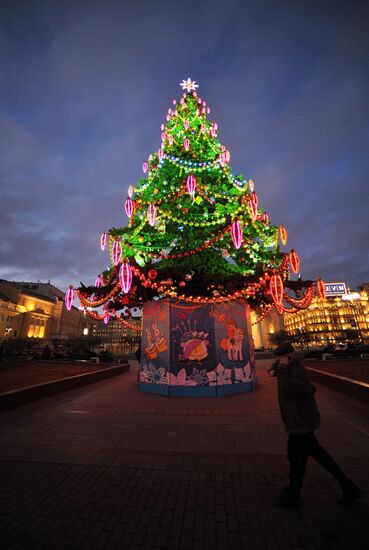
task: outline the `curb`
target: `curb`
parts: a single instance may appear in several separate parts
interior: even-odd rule
[[[309,372],[310,378],[313,381],[317,382],[344,393],[357,398],[369,401],[369,384],[364,382],[337,375],[316,369],[306,367]]]
[[[129,371],[130,367],[128,363],[120,365],[106,368],[89,373],[86,373],[27,387],[19,390],[13,390],[0,395],[0,412],[2,412],[45,398],[92,383],[121,374]]]

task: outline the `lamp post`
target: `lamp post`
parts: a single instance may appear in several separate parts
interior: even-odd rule
[[[349,302],[352,310],[356,326],[361,344],[364,345],[364,341],[363,339],[361,330],[360,325],[357,318],[355,309],[354,305],[354,301],[360,299],[360,294],[357,292],[353,292],[351,293],[345,294],[342,296],[342,300]]]

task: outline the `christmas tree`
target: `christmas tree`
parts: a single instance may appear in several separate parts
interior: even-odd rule
[[[98,276],[93,286],[81,286],[76,292],[83,308],[92,318],[108,320],[111,314],[123,321],[119,310],[142,306],[146,301],[168,297],[196,303],[226,302],[239,299],[247,301],[258,313],[260,320],[274,308],[280,313],[308,307],[314,294],[315,281],[303,281],[291,273],[299,274],[299,260],[295,251],[281,252],[279,245],[287,243],[287,230],[282,226],[277,227],[271,223],[265,210],[261,208],[253,181],[232,173],[230,162],[230,153],[219,138],[217,124],[209,120],[210,108],[198,94],[196,82],[188,79],[181,83],[183,93],[179,101],[174,100],[161,127],[161,145],[143,164],[144,177],[130,188],[123,207],[128,218],[125,226],[104,231],[100,239],[101,249],[110,251],[111,267]],[[71,286],[66,295],[67,307],[71,306],[75,290]],[[318,280],[316,287],[318,292],[324,293],[324,285]],[[102,314],[90,310],[104,305]],[[286,288],[295,291],[294,299],[287,293]]]

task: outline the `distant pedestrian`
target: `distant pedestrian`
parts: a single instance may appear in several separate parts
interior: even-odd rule
[[[283,342],[274,352],[278,359],[269,370],[270,376],[277,376],[278,382],[278,397],[281,415],[284,424],[288,435],[287,453],[289,464],[289,484],[275,500],[278,506],[284,508],[295,508],[299,506],[300,498],[300,493],[309,455],[313,458],[337,480],[341,487],[343,493],[342,504],[348,506],[353,504],[354,500],[358,498],[361,493],[359,489],[342,471],[333,459],[317,440],[314,431],[320,425],[320,417],[315,400],[314,394],[316,389],[310,382],[303,362],[294,351],[293,345]]]

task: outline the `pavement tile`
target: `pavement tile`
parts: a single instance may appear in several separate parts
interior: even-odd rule
[[[353,510],[344,509],[336,502],[340,495],[339,487],[317,464],[309,463],[303,489],[301,511],[284,511],[273,507],[273,497],[285,485],[288,469],[286,458],[286,437],[279,417],[275,381],[265,375],[266,362],[258,361],[260,384],[254,393],[222,398],[170,398],[140,393],[136,386],[135,368],[123,377],[103,381],[6,412],[0,417],[0,540],[6,550],[31,548],[92,550],[181,548],[202,549],[315,549],[366,548],[369,537],[369,405],[318,385],[317,397],[323,420],[317,435],[321,442],[351,477],[362,487],[364,494]]]

